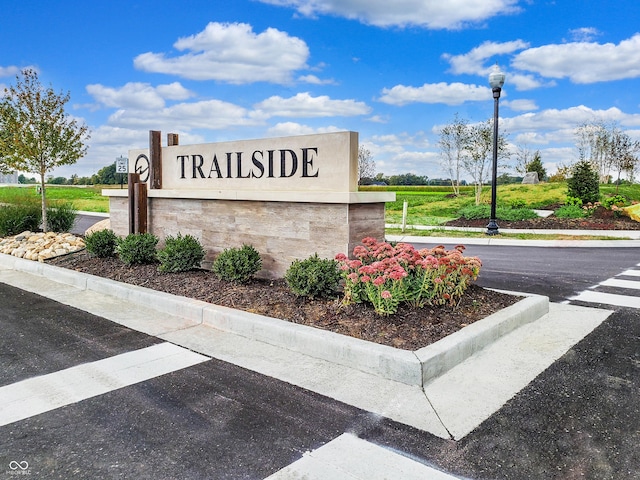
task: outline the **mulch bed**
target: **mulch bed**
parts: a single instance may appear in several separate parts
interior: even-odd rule
[[[322,300],[310,300],[297,297],[291,293],[283,280],[256,279],[243,286],[221,281],[211,271],[197,270],[180,273],[159,273],[156,265],[141,265],[129,266],[117,259],[100,259],[83,251],[50,260],[46,263],[70,269],[156,290],[196,299],[220,305],[323,329],[377,343],[407,350],[416,350],[435,342],[468,325],[517,302],[520,298],[471,285],[455,308],[449,306],[425,307],[421,309],[402,307],[396,315],[380,316],[375,313],[372,307],[363,305],[342,305],[340,299]]]

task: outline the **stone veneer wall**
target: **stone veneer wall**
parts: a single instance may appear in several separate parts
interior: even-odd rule
[[[163,240],[166,235],[191,234],[200,240],[207,252],[206,260],[211,261],[218,253],[227,248],[251,244],[261,255],[264,267],[259,276],[270,278],[282,278],[290,265],[295,259],[304,259],[316,253],[322,258],[333,258],[338,252],[350,255],[354,247],[365,237],[384,238],[384,203],[330,204],[264,201],[158,198],[148,198],[148,219],[149,231]],[[128,235],[128,198],[110,196],[111,228],[117,234],[123,236]]]

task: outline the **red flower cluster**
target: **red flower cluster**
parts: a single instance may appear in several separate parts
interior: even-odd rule
[[[471,281],[476,279],[481,266],[480,260],[475,257],[464,257],[463,252],[465,247],[461,245],[448,252],[442,245],[429,249],[416,250],[411,244],[401,243],[394,246],[385,242],[379,242],[373,238],[364,238],[360,246],[355,247],[353,253],[354,259],[349,259],[345,254],[338,254],[335,258],[339,262],[345,281],[345,303],[358,303],[366,301],[372,303],[377,313],[386,315],[395,313],[402,301],[420,307],[426,304],[437,305],[447,303],[455,304]]]

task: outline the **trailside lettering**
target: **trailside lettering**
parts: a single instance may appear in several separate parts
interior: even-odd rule
[[[255,150],[249,156],[242,152],[225,152],[224,172],[215,153],[212,158],[206,159],[202,154],[177,155],[175,160],[179,163],[181,179],[202,179],[221,178],[234,179],[261,178],[265,177],[270,178],[289,178],[297,176],[304,178],[317,178],[319,174],[319,168],[314,166],[314,162],[318,157],[318,147],[313,147],[302,148],[297,152],[291,149],[269,150]],[[208,169],[208,175],[204,174]]]

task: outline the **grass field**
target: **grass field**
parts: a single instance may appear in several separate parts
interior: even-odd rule
[[[402,220],[403,203],[406,199],[408,203],[408,224],[421,225],[440,225],[459,216],[460,209],[475,204],[473,187],[463,187],[459,196],[453,196],[449,187],[430,187],[362,187],[361,191],[396,191],[396,201],[387,203],[386,208],[386,222],[399,224]],[[539,209],[565,202],[567,194],[567,183],[543,183],[535,185],[525,185],[515,184],[498,186],[497,193],[498,205],[510,206],[515,203],[523,202],[528,208]],[[95,186],[77,187],[49,185],[47,189],[47,198],[52,201],[61,200],[71,202],[77,210],[97,212],[109,212],[109,199],[100,195],[104,186]],[[38,198],[35,184],[22,187],[0,187],[0,203],[19,203],[25,199]],[[620,186],[619,193],[631,200],[640,201],[640,184]],[[601,195],[612,195],[616,193],[616,185],[600,185]],[[485,187],[482,194],[482,202],[490,204],[491,187]],[[119,186],[106,186],[106,188],[119,188]]]
[[[386,222],[398,224],[402,222],[403,201],[408,201],[408,212],[407,224],[422,225],[441,225],[448,221],[459,217],[460,208],[476,204],[473,189],[463,189],[458,197],[453,196],[450,189],[442,191],[441,187],[433,191],[425,190],[430,187],[421,187],[413,191],[396,191],[396,201],[386,204]],[[544,209],[551,205],[563,204],[566,200],[567,194],[567,188],[566,183],[543,183],[535,185],[527,185],[515,184],[497,186],[497,205],[508,207],[515,203],[523,202],[527,207],[534,209]],[[630,200],[640,201],[640,184],[620,186],[618,193],[625,196]],[[603,196],[616,194],[616,185],[600,185],[600,191]],[[490,204],[491,187],[484,187],[481,198],[482,203]],[[364,191],[370,190],[364,187]]]
[[[46,195],[48,200],[52,202],[61,201],[67,201],[72,203],[77,210],[95,212],[109,212],[109,201],[108,197],[104,197],[100,194],[104,186],[88,186],[78,187],[50,185],[46,187]],[[17,187],[10,186],[0,188],[0,203],[17,204],[39,198],[35,185],[27,185],[29,186]]]

